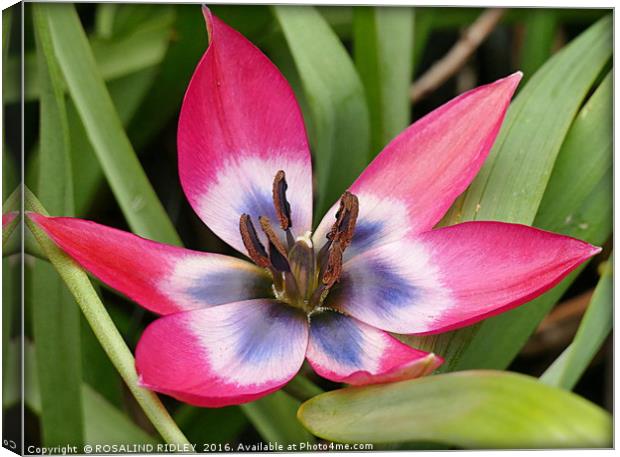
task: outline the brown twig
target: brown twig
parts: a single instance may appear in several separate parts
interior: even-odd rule
[[[467,28],[459,40],[442,59],[438,61],[416,81],[412,85],[410,89],[410,97],[413,103],[418,101],[437,88],[457,72],[498,24],[504,14],[505,9],[488,9],[481,14],[471,26]]]

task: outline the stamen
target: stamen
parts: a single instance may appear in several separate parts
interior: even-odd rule
[[[274,178],[273,187],[273,198],[276,214],[279,220],[281,228],[285,231],[292,227],[291,212],[290,205],[286,198],[286,191],[288,187],[285,177],[285,173],[283,170],[279,170]]]
[[[277,270],[286,272],[290,271],[290,267],[287,255],[287,251],[279,238],[274,231],[268,218],[260,215],[259,220],[262,229],[269,241],[269,257],[273,265]]]
[[[265,268],[271,268],[271,262],[264,247],[258,237],[257,233],[250,217],[248,214],[241,214],[239,226],[242,240],[250,258],[259,266]]]
[[[333,241],[339,241],[342,246],[342,250],[346,249],[352,240],[359,211],[359,205],[358,198],[353,194],[348,191],[345,191],[340,200],[340,207],[336,215],[336,221],[327,236],[328,240]]]
[[[322,277],[322,283],[328,288],[330,288],[339,280],[342,273],[342,261],[343,249],[339,241],[335,241],[329,250],[326,267]]]
[[[358,198],[353,194],[346,190],[340,201],[340,207],[336,214],[336,221],[331,228],[327,235],[328,240],[323,246],[319,252],[318,257],[318,262],[319,270],[321,277],[326,269],[333,243],[339,242],[342,253],[347,248],[352,241],[359,211],[359,205]]]

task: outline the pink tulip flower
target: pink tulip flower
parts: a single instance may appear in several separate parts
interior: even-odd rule
[[[463,327],[518,306],[545,292],[600,249],[578,240],[521,225],[496,222],[472,222],[432,229],[478,173],[494,142],[521,74],[516,74],[462,94],[414,123],[391,141],[311,231],[313,192],[311,158],[302,114],[287,81],[263,52],[204,8],[210,44],[195,71],[184,98],[178,129],[179,172],[183,189],[194,210],[215,234],[254,262],[165,245],[89,221],[72,218],[28,215],[66,252],[93,275],[160,317],[146,328],[136,349],[136,366],[143,386],[194,405],[215,407],[252,401],[280,389],[296,375],[306,358],[317,374],[334,381],[357,385],[394,381],[428,375],[442,363],[441,357],[408,347],[390,334],[435,334]]]

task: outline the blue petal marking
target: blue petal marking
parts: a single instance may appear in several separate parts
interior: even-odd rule
[[[280,228],[279,221],[275,210],[271,188],[263,189],[258,187],[252,186],[250,190],[245,192],[244,197],[240,204],[236,206],[236,212],[239,216],[244,213],[250,214],[260,240],[267,249],[268,243],[268,239],[261,229],[258,220],[259,216],[265,216],[271,221],[274,231],[280,238],[283,242],[286,241],[285,234]],[[294,227],[295,222],[293,219],[291,227]],[[277,173],[274,170],[274,176]]]
[[[410,306],[419,298],[421,291],[400,274],[389,264],[380,260],[375,260],[362,265],[351,265],[349,271],[345,270],[340,282],[330,292],[327,299],[329,303],[344,303],[353,300],[375,308],[381,315],[390,315],[392,309]]]
[[[219,271],[207,274],[198,279],[193,286],[186,291],[194,298],[209,305],[216,305],[255,298],[266,298],[271,296],[269,281],[258,276],[255,272],[238,269],[239,270]]]
[[[239,214],[246,213],[250,215],[253,219],[254,224],[257,224],[257,220],[259,216],[267,216],[272,222],[277,221],[271,190],[271,187],[264,189],[252,186],[251,190],[244,193],[244,197],[242,202],[239,206],[237,211]]]
[[[326,355],[341,364],[349,366],[358,367],[361,365],[361,357],[362,349],[361,344],[363,337],[361,330],[356,326],[353,319],[335,312],[327,311],[312,316],[310,327],[312,337],[318,344]]]
[[[374,286],[375,292],[375,298],[381,302],[388,302],[392,305],[399,306],[407,305],[417,298],[419,292],[403,277],[395,272],[393,268],[385,263],[378,261],[373,261],[369,267],[368,276]]]
[[[364,250],[372,246],[382,235],[384,223],[380,221],[369,221],[359,220],[356,225],[351,247],[354,250]]]
[[[270,305],[268,310],[262,318],[256,320],[250,325],[240,330],[238,334],[237,344],[237,352],[239,359],[246,363],[259,364],[263,363],[271,359],[274,355],[283,352],[280,342],[282,335],[286,336],[293,332],[296,325],[293,321],[297,319],[305,320],[304,315],[298,311],[284,304],[275,303]]]

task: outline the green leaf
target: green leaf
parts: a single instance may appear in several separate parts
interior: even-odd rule
[[[535,448],[610,447],[612,443],[612,420],[610,415],[597,406],[574,394],[547,386],[528,376],[513,373],[493,371],[469,371],[434,376],[390,384],[338,390],[323,394],[304,403],[298,413],[300,420],[317,436],[329,440],[358,443],[368,442],[433,441],[470,449],[495,448],[499,449],[514,448],[526,449]]]
[[[3,280],[2,289],[2,400],[4,410],[10,406],[7,402],[14,398],[17,402],[21,396],[21,371],[20,354],[19,347],[12,344],[11,339],[13,335],[20,334],[21,330],[20,319],[16,319],[20,314],[22,300],[21,287],[21,259],[5,257],[2,261],[2,276]]]
[[[102,78],[107,81],[125,76],[144,69],[152,67],[160,63],[170,42],[171,26],[174,17],[169,10],[165,13],[155,17],[150,21],[135,28],[128,34],[118,38],[108,40],[95,37],[92,40],[92,53],[96,63],[96,67]],[[21,99],[21,90],[20,81],[16,76],[20,75],[21,58],[9,58],[7,64],[7,74],[9,75],[3,88],[4,103],[18,103]],[[24,66],[24,101],[32,101],[39,97],[37,58],[35,54],[26,54],[23,60]]]
[[[89,444],[103,444],[107,445],[114,444],[124,444],[124,445],[136,443],[140,444],[153,443],[158,443],[159,441],[147,433],[131,421],[128,417],[126,413],[118,409],[95,390],[87,384],[82,384],[82,391],[84,398],[85,432],[86,437],[85,442]]]
[[[350,40],[352,37],[353,28],[352,26],[355,7],[342,5],[336,6],[321,6],[317,5],[315,8],[324,18],[329,25],[336,33],[341,40]]]
[[[75,298],[94,333],[131,392],[146,415],[167,443],[184,444],[188,442],[156,395],[152,391],[139,387],[134,358],[92,285],[86,273],[47,236],[44,231],[26,217],[26,224],[35,237],[44,252]],[[49,214],[46,210],[26,186],[24,193],[25,210],[45,215]]]
[[[527,224],[533,222],[559,150],[581,104],[611,56],[611,21],[609,17],[605,17],[552,57],[531,79],[522,90],[511,105],[500,133],[490,154],[478,176],[450,213],[448,219],[452,223],[468,220],[497,220]]]
[[[612,149],[613,145],[612,122],[613,77],[610,71],[579,113],[565,139],[540,205],[535,221],[536,226],[549,230],[560,230],[574,226],[575,222],[582,223],[585,221],[574,221],[571,212],[594,188],[612,166]]]
[[[308,113],[304,113],[314,154],[314,162],[318,184],[318,202],[314,219],[318,220],[360,173],[367,163],[369,147],[369,114],[365,99],[363,86],[347,51],[321,15],[311,6],[274,6],[273,10],[276,18],[281,27],[301,80],[305,98],[308,103]]]
[[[603,273],[597,285],[588,308],[572,342],[561,355],[543,374],[540,379],[543,383],[568,390],[572,390],[604,342],[611,331],[613,320],[613,277],[612,273],[613,257],[610,256]]]
[[[143,237],[171,244],[181,244],[177,233],[146,176],[125,133],[112,101],[97,67],[87,39],[73,4],[51,4],[46,6],[45,12],[48,19],[55,50],[71,95],[111,188],[132,231]]]
[[[86,384],[81,384],[81,390],[84,408],[84,426],[85,444],[119,444],[142,443],[157,443],[157,440],[128,419],[127,415],[112,405],[102,396]],[[24,351],[24,371],[28,373],[24,387],[24,396],[26,404],[35,414],[42,415],[42,410],[39,383],[35,368],[36,351],[33,344],[26,343]],[[18,352],[16,343],[13,351]]]
[[[148,24],[162,20],[172,20],[174,17],[174,9],[173,5],[161,4],[153,4],[149,5],[133,3],[126,3],[118,6],[114,18],[112,32],[115,36],[125,36],[133,34],[139,28],[144,24]]]
[[[255,42],[259,40],[272,29],[274,19],[267,5],[235,5],[213,4],[208,6],[214,14],[230,26],[242,34],[251,41]],[[197,5],[192,5],[193,15],[200,6]],[[203,31],[206,32],[204,22],[203,20]]]
[[[324,391],[316,385],[303,375],[304,374],[299,373],[283,387],[283,390],[293,397],[301,401],[304,401],[322,393]]]
[[[192,443],[217,444],[222,444],[231,443],[235,441],[240,433],[248,426],[248,420],[238,406],[232,406],[221,408],[212,409],[195,407],[184,403],[174,414],[174,419]]]
[[[596,192],[597,203],[587,208],[584,200],[594,198],[586,186],[574,190],[571,183],[549,184],[553,188],[570,195],[575,220],[587,217],[586,231],[572,225],[564,226],[565,218],[570,214],[559,215],[547,226],[540,226],[535,219],[556,160],[571,162],[567,166],[576,171],[582,168],[584,159],[575,160],[574,154],[559,151],[578,110],[591,87],[611,56],[611,21],[607,16],[593,26],[555,55],[529,81],[512,104],[498,138],[483,168],[468,190],[460,197],[442,222],[447,225],[469,220],[498,220],[529,225],[533,223],[544,229],[562,232],[593,243],[602,243],[608,234],[609,208],[609,196]],[[558,298],[557,293],[570,284],[570,278],[546,294],[527,304],[473,326],[441,335],[406,339],[408,343],[431,350],[447,358],[442,370],[474,368],[504,368],[519,350],[540,320]],[[600,184],[594,181],[589,183],[591,189]],[[554,202],[557,194],[550,198]]]
[[[434,24],[433,8],[415,8],[414,40],[413,57],[413,64],[414,74],[416,74],[420,66],[421,60]]]
[[[253,402],[239,405],[264,440],[267,442],[276,442],[284,444],[288,444],[306,442],[313,442],[314,438],[308,433],[297,419],[295,415],[300,403],[282,391],[278,391],[274,393]]]
[[[392,139],[410,124],[409,87],[411,83],[413,51],[413,29],[414,21],[413,8],[379,7],[356,7],[353,18],[355,64],[364,86],[370,114],[371,136],[371,160]]]
[[[524,73],[523,82],[529,79],[545,62],[550,57],[557,27],[557,20],[555,10],[538,8],[530,11],[525,21],[524,36],[521,52],[520,61],[521,70]]]
[[[19,339],[12,340],[7,337],[5,343],[5,337],[6,333],[3,333],[2,386],[2,403],[3,413],[8,409],[20,403],[22,396],[21,358],[22,359]],[[6,308],[8,308],[6,298],[10,296],[7,292],[9,288],[4,286],[2,290],[3,294],[2,298],[5,305],[2,307],[3,317],[3,332],[9,326],[5,327],[5,319]],[[3,259],[2,270],[4,275],[3,280],[8,276],[7,259]],[[25,390],[26,396],[28,392],[27,385],[24,385]],[[12,300],[10,303],[15,304]],[[16,297],[12,297],[14,301]]]
[[[198,5],[176,5],[176,19],[174,24],[175,40],[170,45],[162,61],[155,78],[146,97],[141,104],[135,117],[133,117],[128,129],[129,135],[136,147],[141,148],[155,133],[160,131],[171,118],[177,114],[192,74],[202,54],[207,48],[207,34],[204,20]]]
[[[115,15],[116,15],[119,5],[115,3],[103,3],[96,6],[95,19],[95,32],[98,37],[108,39],[112,37],[113,33]]]
[[[50,264],[39,260],[35,260],[28,283],[32,308],[33,336],[40,349],[37,353],[36,366],[40,386],[42,439],[44,445],[50,446],[70,444],[80,446],[83,442],[83,416],[81,386],[80,318],[78,308],[68,291]],[[32,9],[38,59],[40,96],[40,144],[38,188],[45,205],[56,215],[73,215],[73,199],[72,176],[69,153],[70,144],[64,99],[61,83],[62,77],[55,56],[48,23],[40,5],[33,4]]]
[[[80,216],[86,214],[94,200],[105,178],[102,168],[98,161],[97,157],[81,119],[73,103],[68,103],[68,115],[72,145],[72,162],[73,168],[81,172],[74,178],[74,184],[76,195],[76,214]],[[149,90],[156,74],[156,68],[149,68],[109,82],[107,86],[112,100],[117,111],[119,118],[124,126],[128,125],[135,115],[138,108],[144,97],[149,95]]]
[[[169,45],[172,32],[172,27],[175,18],[174,11],[168,6],[157,8],[158,15],[154,15],[147,21],[137,24],[126,34],[111,40],[94,37],[89,41],[98,70],[104,79],[113,79],[133,73],[159,64],[162,60]]]

